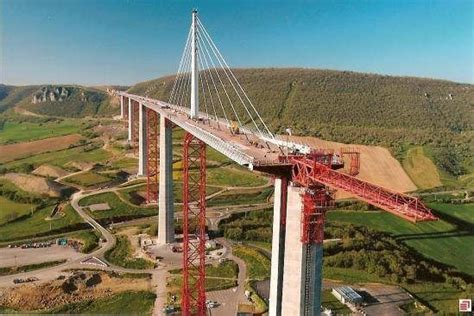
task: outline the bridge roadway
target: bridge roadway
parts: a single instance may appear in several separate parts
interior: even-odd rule
[[[200,112],[201,120],[194,120],[189,117],[189,109],[181,106],[174,105],[158,100],[118,91],[117,95],[125,97],[140,103],[162,115],[176,125],[182,128],[232,160],[241,165],[247,167],[251,170],[267,171],[271,173],[288,164],[279,163],[279,157],[282,153],[280,149],[277,145],[263,141],[262,138],[269,136],[261,134],[258,138],[258,132],[241,134],[236,135],[231,133],[227,123],[221,119],[218,122],[213,119],[207,119],[207,114]]]

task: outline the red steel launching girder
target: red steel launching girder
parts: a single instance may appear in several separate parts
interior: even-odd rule
[[[149,108],[146,108],[146,145],[147,157],[146,161],[147,179],[147,202],[149,203],[158,201],[158,192],[159,160],[158,132],[159,116],[157,112]]]
[[[189,133],[186,133],[184,140],[183,157],[183,270],[182,307],[182,315],[197,315],[202,316],[206,315],[205,272],[206,205],[206,144]],[[191,240],[192,236],[196,237]]]
[[[382,209],[412,222],[435,220],[438,219],[419,199],[400,193],[386,189],[377,185],[366,182],[349,175],[334,170],[327,166],[302,155],[292,155],[285,157],[281,159],[292,164],[292,180],[297,183],[304,186],[309,187],[314,184],[319,183],[330,187],[334,189],[339,189],[354,194],[357,198]]]

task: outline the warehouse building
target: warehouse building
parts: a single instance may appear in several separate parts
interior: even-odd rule
[[[355,306],[362,304],[363,300],[362,296],[360,295],[354,290],[350,287],[345,286],[343,287],[332,288],[332,294],[340,301],[344,304],[351,304]]]

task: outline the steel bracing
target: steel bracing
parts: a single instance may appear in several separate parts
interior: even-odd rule
[[[206,315],[205,271],[206,208],[206,146],[204,142],[198,139],[189,133],[186,133],[184,140],[183,155],[183,276],[182,299],[182,315]]]
[[[146,136],[147,140],[146,145],[146,158],[147,192],[147,203],[151,203],[158,202],[158,195],[159,159],[158,128],[159,120],[159,116],[157,112],[151,109],[147,108],[146,111]]]
[[[348,156],[350,160],[349,166],[348,169],[348,174],[352,176],[358,175],[360,171],[360,152],[358,151],[354,148],[349,147],[348,147],[341,148],[341,152],[340,150],[342,156]]]

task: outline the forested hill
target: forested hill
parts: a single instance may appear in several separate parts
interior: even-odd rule
[[[99,115],[109,115],[118,111],[118,105],[113,105],[112,100],[107,93],[98,89],[91,88],[73,85],[43,85],[21,86],[12,86],[0,85],[0,114],[9,109],[18,108],[44,115],[71,117],[77,117]]]
[[[465,159],[469,154],[468,142],[473,136],[474,85],[438,80],[408,77],[399,77],[330,70],[266,68],[268,69],[234,69],[235,74],[264,119],[276,132],[283,133],[286,127],[292,126],[294,134],[322,137],[324,139],[351,143],[380,144],[391,148],[396,155],[404,146],[412,144],[429,145],[450,152],[452,145]],[[137,84],[128,90],[129,92],[167,100],[173,85],[174,75]]]

